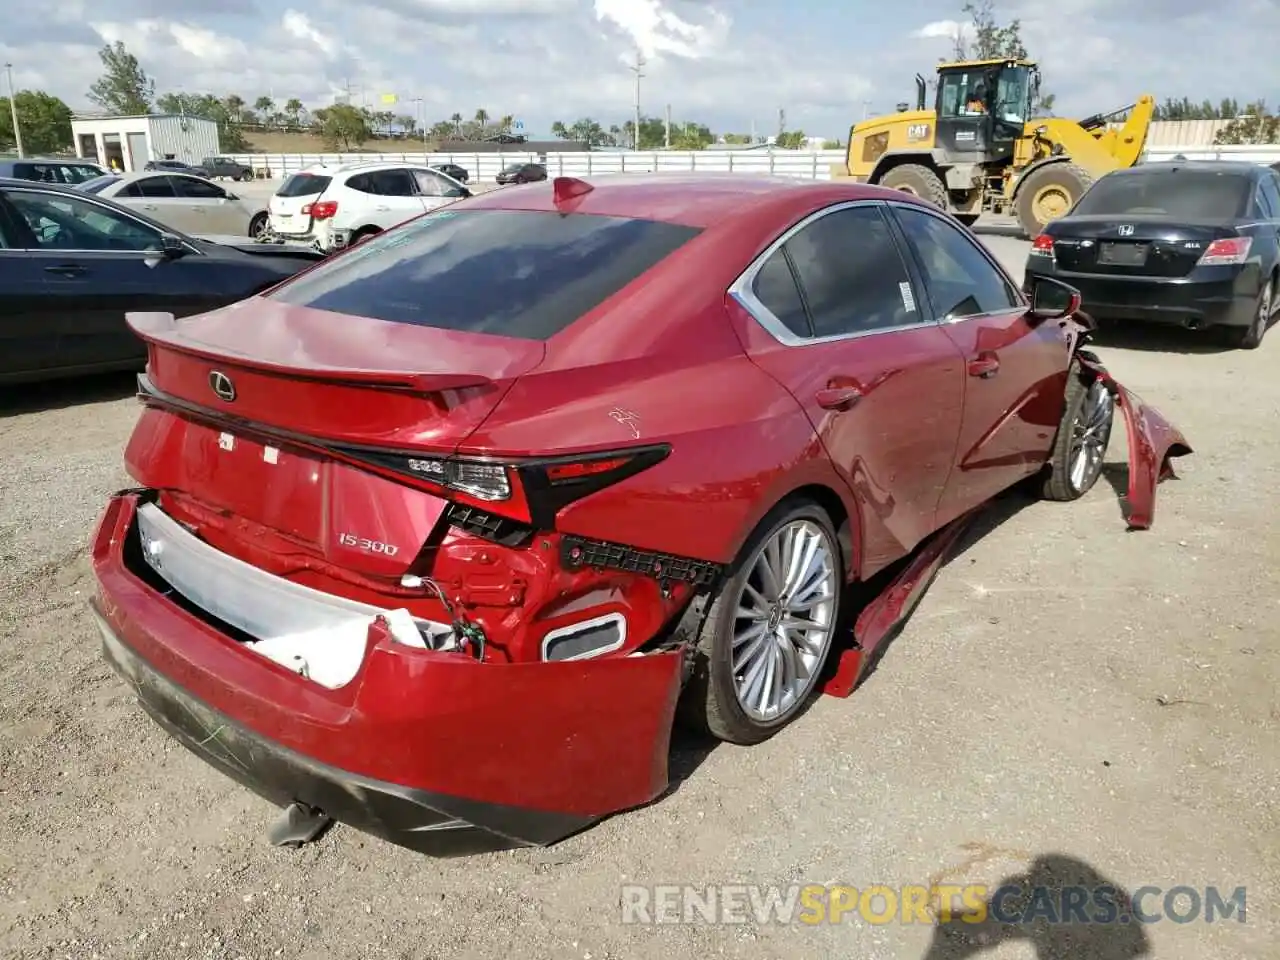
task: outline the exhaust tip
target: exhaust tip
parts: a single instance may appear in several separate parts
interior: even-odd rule
[[[295,801],[287,807],[268,832],[268,838],[273,846],[296,848],[318,839],[334,821],[317,808]]]

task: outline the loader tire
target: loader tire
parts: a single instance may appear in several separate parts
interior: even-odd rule
[[[1029,174],[1018,188],[1016,211],[1021,229],[1028,239],[1038,236],[1049,222],[1066,214],[1074,206],[1093,183],[1093,178],[1089,172],[1073,163],[1061,162],[1044,167]]]
[[[918,164],[903,164],[888,171],[879,181],[879,185],[913,195],[925,200],[944,210],[949,209],[947,188],[939,176],[928,167]]]

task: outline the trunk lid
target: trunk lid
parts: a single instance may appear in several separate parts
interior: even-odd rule
[[[1202,254],[1214,240],[1236,236],[1237,230],[1220,220],[1188,220],[1139,215],[1100,215],[1070,216],[1055,222],[1051,228],[1056,262],[1061,270],[1100,276],[1173,278],[1186,276],[1195,268]]]
[[[300,553],[370,577],[397,578],[407,571],[447,505],[443,497],[344,461],[351,455],[392,450],[438,458],[447,456],[484,421],[519,376],[537,367],[545,352],[541,342],[446,330],[332,313],[257,298],[179,322],[168,314],[128,314],[128,325],[148,343],[148,368],[140,386],[149,404],[125,451],[130,474],[143,486],[163,490],[185,505],[187,520],[233,526],[236,538],[267,558]],[[285,539],[273,549],[262,537],[268,531]]]
[[[166,313],[133,313],[126,316],[130,329],[148,344],[148,375],[151,385],[163,394],[227,419],[330,442],[451,453],[488,415],[517,378],[539,366],[546,352],[542,342],[393,322],[325,311],[257,297],[181,321]],[[215,391],[214,379],[231,390]]]

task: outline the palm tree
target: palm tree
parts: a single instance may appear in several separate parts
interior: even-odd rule
[[[295,98],[291,98],[285,103],[284,112],[288,118],[291,126],[295,128],[300,125],[300,116],[304,108],[300,100]]]
[[[475,121],[479,126],[482,133],[485,130],[489,116],[487,112],[484,108],[476,109],[475,117]]]
[[[510,133],[515,121],[513,115],[503,115],[498,123],[498,128],[501,133]]]
[[[275,103],[272,97],[268,96],[259,96],[255,103],[254,108],[263,124],[268,125],[271,121],[275,112]]]
[[[461,137],[461,127],[463,120],[462,115],[456,111],[450,118],[450,122],[453,124],[455,136]]]
[[[236,123],[243,122],[246,105],[245,101],[238,94],[230,94],[224,98],[224,105],[231,120]]]

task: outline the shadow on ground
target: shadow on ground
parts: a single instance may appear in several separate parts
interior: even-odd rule
[[[1098,321],[1098,328],[1091,337],[1093,345],[1103,349],[1110,347],[1148,352],[1178,353],[1187,355],[1224,353],[1236,350],[1227,341],[1222,329],[1190,330],[1175,326],[1135,323],[1103,319]]]
[[[1128,960],[1150,955],[1151,943],[1133,908],[1132,894],[1085,862],[1064,854],[1047,854],[1035,858],[1024,871],[1001,879],[982,906],[949,914],[940,910],[931,943],[922,960],[964,960],[996,949],[1007,942],[1026,942],[1034,949],[1036,960]]]
[[[113,401],[133,396],[137,388],[137,377],[135,372],[125,372],[77,377],[25,384],[0,386],[0,418],[78,406],[83,404]]]

